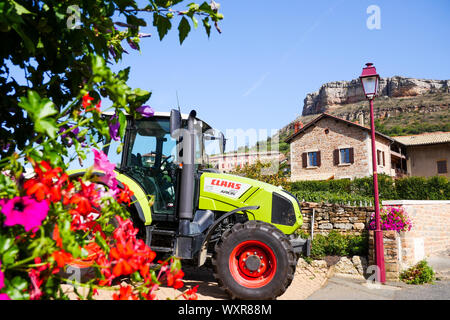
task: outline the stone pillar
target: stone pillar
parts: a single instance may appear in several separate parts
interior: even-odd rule
[[[385,260],[386,280],[391,281],[398,281],[399,277],[400,269],[400,259],[399,254],[400,250],[399,246],[400,242],[399,243],[400,236],[398,232],[393,230],[389,230],[387,231],[383,231],[383,239]],[[375,253],[374,244],[374,232],[372,229],[369,233],[369,252],[368,257],[369,265],[376,265]]]

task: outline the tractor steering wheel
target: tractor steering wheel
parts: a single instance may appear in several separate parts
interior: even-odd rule
[[[167,167],[168,161],[171,157],[172,159],[172,155],[169,156],[163,160],[160,167],[161,171],[162,171],[166,170],[166,165]]]

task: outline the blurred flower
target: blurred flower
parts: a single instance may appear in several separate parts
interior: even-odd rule
[[[117,188],[117,186],[116,173],[114,172],[115,166],[115,164],[109,162],[109,161],[106,155],[103,151],[99,151],[95,149],[93,149],[94,155],[94,170],[98,170],[102,171],[106,174],[105,175],[101,177],[102,183],[103,182],[110,188],[114,190],[118,189]]]
[[[127,37],[127,41],[130,47],[135,50],[139,50],[139,48],[134,41],[128,38]]]
[[[140,113],[143,117],[152,117],[154,114],[154,110],[150,106],[144,105],[136,109],[136,111]]]
[[[2,271],[1,270],[1,260],[0,263],[0,291],[4,286],[4,275]]]
[[[95,99],[91,97],[90,98],[89,94],[85,94],[82,98],[82,107],[85,109],[89,106],[91,105],[91,101]]]
[[[0,300],[11,300],[8,295],[4,293],[0,293]]]
[[[108,125],[109,127],[109,131],[111,139],[115,141],[119,141],[120,139],[119,132],[120,124],[118,120],[118,116],[116,115],[114,115]]]
[[[200,285],[196,285],[195,287],[188,290],[184,293],[183,292],[183,297],[187,300],[197,300],[198,298],[197,294],[197,290],[199,286]]]
[[[116,300],[129,300],[131,297],[134,301],[135,300],[139,299],[137,295],[132,293],[132,287],[128,285],[127,286],[123,286],[121,285],[120,289],[119,294],[114,293],[113,295],[113,299]]]
[[[1,212],[6,216],[4,223],[5,226],[11,226],[19,224],[24,226],[25,231],[35,231],[41,225],[43,220],[46,218],[49,208],[47,201],[37,201],[33,198],[29,196],[18,197],[8,200],[0,199],[0,204],[2,208]]]

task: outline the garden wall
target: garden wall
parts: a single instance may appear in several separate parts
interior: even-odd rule
[[[432,255],[445,250],[450,249],[450,200],[397,200],[393,201],[383,201],[381,204],[386,205],[403,207],[412,221],[412,227],[410,231],[400,233],[401,250],[399,252],[399,259],[401,262],[401,268],[403,269],[414,264],[428,256]]]
[[[374,211],[374,207],[355,206],[351,206],[336,204],[332,204],[308,202],[302,202],[301,210],[302,208],[303,222],[302,229],[310,234],[312,217],[314,211],[314,233],[327,234],[332,230],[336,230],[343,233],[354,234],[361,234],[367,230],[368,223],[371,215]]]
[[[395,201],[382,201],[382,206],[398,206],[404,208],[412,223],[412,228],[409,232],[383,231],[386,277],[389,282],[398,280],[400,272],[426,258],[442,251],[450,249],[450,200],[395,200]],[[326,234],[333,230],[348,234],[361,234],[368,230],[368,224],[371,216],[374,211],[374,207],[360,207],[331,204],[307,202],[302,202],[303,230],[310,233],[312,216],[314,210],[314,233]],[[368,265],[375,265],[373,231],[369,231],[369,246]]]

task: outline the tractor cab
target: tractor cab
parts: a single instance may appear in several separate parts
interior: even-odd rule
[[[104,150],[111,162],[115,162],[117,170],[138,182],[152,202],[152,220],[174,221],[177,199],[177,184],[183,164],[182,136],[177,139],[171,131],[171,112],[156,112],[153,117],[136,120],[131,118],[127,119],[127,129],[122,148],[118,148],[121,141],[112,141],[106,144]],[[224,141],[223,134],[214,130],[205,122],[195,117],[194,125],[196,130],[194,137],[194,161],[195,173],[208,168],[207,157],[205,150],[206,145],[217,153],[222,152],[225,145],[218,140]],[[179,114],[179,129],[187,129],[188,114]],[[103,113],[104,117],[110,117],[114,114]],[[213,140],[218,141],[211,146]],[[172,131],[175,130],[172,122]],[[122,151],[117,153],[118,149]]]

